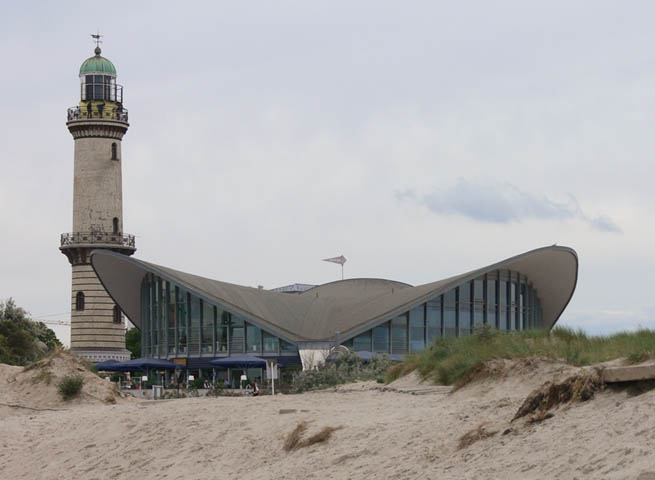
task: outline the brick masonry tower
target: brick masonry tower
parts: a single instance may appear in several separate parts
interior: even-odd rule
[[[90,252],[95,249],[107,249],[131,256],[136,250],[134,236],[123,233],[122,197],[122,166],[121,141],[129,126],[127,110],[123,106],[123,88],[116,83],[116,69],[109,60],[101,56],[99,35],[94,35],[97,45],[93,56],[83,62],[79,75],[81,84],[79,105],[68,109],[67,126],[74,140],[73,232],[61,234],[60,251],[67,256],[72,267],[71,318],[71,351],[94,362],[112,359],[122,361],[130,359],[130,353],[125,347],[125,326],[123,314],[104,289],[90,264]]]

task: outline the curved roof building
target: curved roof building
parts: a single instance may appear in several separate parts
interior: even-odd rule
[[[94,269],[108,293],[141,332],[143,356],[182,360],[189,366],[209,367],[209,361],[217,357],[247,354],[276,357],[283,362],[304,352],[321,351],[336,344],[342,344],[356,351],[402,355],[422,349],[436,338],[469,334],[476,326],[488,324],[500,330],[519,330],[535,328],[552,328],[571,299],[577,282],[578,260],[573,248],[551,246],[530,251],[460,275],[417,286],[396,281],[377,279],[349,279],[321,285],[294,295],[237,285],[196,276],[108,251],[98,250],[92,253],[91,261]]]

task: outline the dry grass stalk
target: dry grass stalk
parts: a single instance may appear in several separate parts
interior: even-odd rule
[[[325,442],[330,439],[334,431],[342,429],[342,426],[336,427],[327,426],[323,428],[318,432],[305,439],[302,438],[308,427],[308,422],[304,421],[300,421],[294,429],[287,436],[284,443],[284,451],[290,451],[311,446],[312,445]]]
[[[302,436],[307,429],[307,421],[300,421],[294,429],[294,430],[289,433],[286,438],[283,447],[285,451],[289,451],[293,450],[297,448]]]
[[[528,423],[540,423],[547,419],[551,418],[555,415],[553,413],[545,411],[540,411],[528,419]]]
[[[331,427],[327,426],[329,427],[325,427],[317,433],[302,441],[298,447],[299,448],[307,447],[317,443],[321,443],[327,441],[331,436],[334,431],[338,430],[343,428],[343,426],[335,427]]]
[[[461,437],[460,437],[458,445],[458,450],[466,448],[478,441],[494,436],[498,431],[485,430],[485,423],[482,423],[476,428],[468,432]]]
[[[589,400],[594,397],[595,393],[602,388],[602,382],[596,372],[582,372],[566,379],[562,382],[558,383],[552,382],[547,382],[528,396],[515,415],[512,421],[533,413],[544,414],[546,412],[563,404],[576,401],[580,402]]]
[[[38,373],[31,378],[31,383],[34,384],[41,383],[45,383],[46,385],[50,385],[52,381],[53,377],[52,371],[42,368]]]
[[[504,367],[502,360],[493,360],[480,363],[467,370],[459,380],[453,385],[453,391],[456,391],[465,386],[471,383],[490,378],[496,378],[503,375],[505,372],[503,367]]]

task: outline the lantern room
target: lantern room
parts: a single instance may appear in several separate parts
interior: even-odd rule
[[[101,55],[101,50],[98,45],[94,50],[95,55],[85,60],[81,66],[79,75],[81,84],[81,102],[95,101],[123,103],[123,87],[116,84],[116,70],[112,62]]]

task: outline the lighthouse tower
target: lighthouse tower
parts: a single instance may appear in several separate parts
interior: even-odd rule
[[[72,233],[62,233],[60,249],[67,257],[72,266],[71,319],[71,350],[93,362],[111,359],[122,361],[130,359],[130,353],[125,347],[125,327],[123,314],[107,293],[90,265],[90,252],[95,249],[106,249],[130,256],[136,251],[134,237],[123,232],[122,195],[122,139],[129,126],[127,110],[123,107],[123,87],[116,83],[116,70],[113,64],[101,55],[100,35],[94,35],[96,42],[95,55],[84,61],[80,69],[80,100],[79,105],[68,109],[67,126],[74,140],[74,169],[73,224]]]

